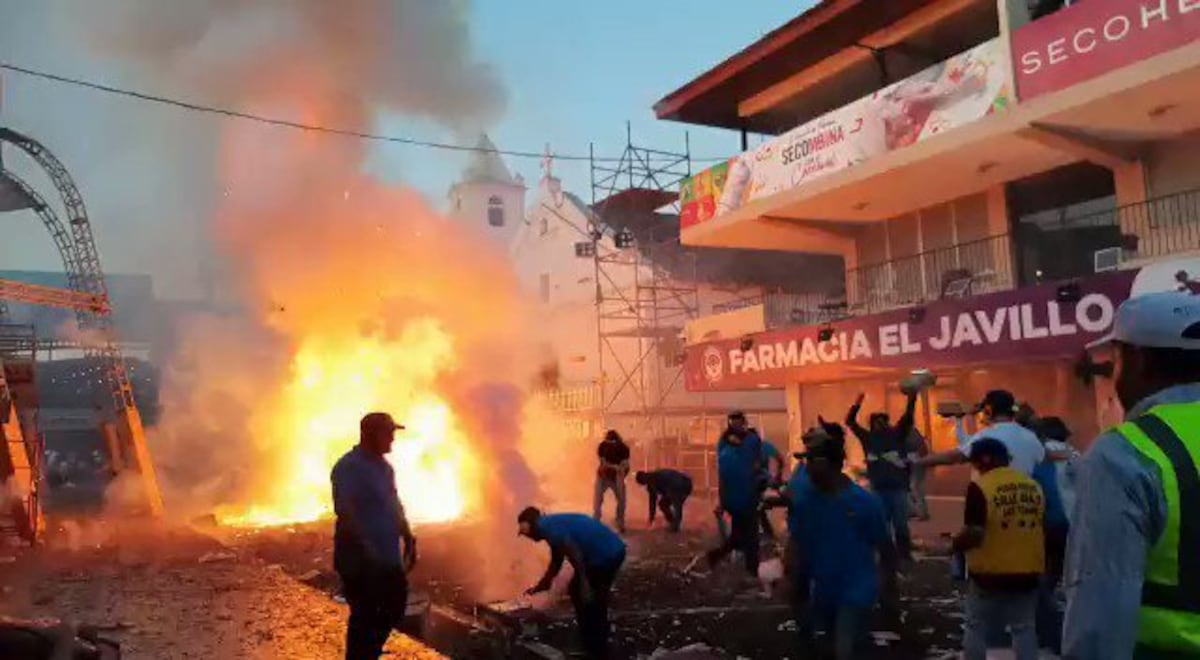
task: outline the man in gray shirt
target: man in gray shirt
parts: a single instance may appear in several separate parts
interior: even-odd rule
[[[1185,457],[1200,455],[1200,303],[1200,296],[1183,293],[1158,293],[1130,299],[1118,309],[1112,334],[1098,343],[1113,345],[1115,389],[1130,421],[1101,434],[1079,464],[1076,479],[1076,507],[1069,538],[1066,577],[1068,601],[1063,634],[1063,658],[1078,659],[1200,657],[1199,590],[1194,588],[1200,576],[1200,479],[1195,462]],[[1170,573],[1173,583],[1163,584],[1163,573]],[[1167,462],[1150,457],[1158,450]],[[1171,483],[1170,505],[1164,483]]]
[[[406,608],[408,587],[405,572],[416,562],[416,539],[410,528],[397,492],[394,471],[384,456],[391,451],[395,431],[403,428],[386,413],[372,412],[360,420],[360,443],[341,458],[331,472],[334,508],[336,516],[334,539],[334,565],[342,581],[343,593],[350,608],[346,640],[346,660],[376,659],[380,656],[391,630],[402,623]],[[404,543],[403,557],[400,549],[402,539]]]

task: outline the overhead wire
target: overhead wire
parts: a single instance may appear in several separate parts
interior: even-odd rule
[[[557,161],[604,162],[622,162],[624,157],[595,157],[591,155],[537,152],[524,150],[496,149],[377,133],[268,116],[231,108],[199,103],[57,74],[0,61],[0,69],[42,79],[142,101],[168,106],[195,112],[212,114],[281,127],[372,141],[399,144],[416,147],[457,152],[485,152],[517,158],[531,158],[542,159],[548,156]],[[727,158],[689,158],[693,162],[718,162]],[[662,163],[672,158],[652,159]],[[679,161],[685,159],[681,153]]]

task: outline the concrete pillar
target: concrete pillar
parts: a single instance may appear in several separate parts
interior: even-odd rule
[[[1112,169],[1115,187],[1117,206],[1123,206],[1144,202],[1149,196],[1144,163],[1139,160],[1134,162],[1127,163]]]
[[[785,399],[787,414],[787,453],[790,457],[792,452],[802,451],[801,436],[804,430],[804,426],[802,414],[802,399],[801,384],[797,382],[788,382],[785,387]]]
[[[1015,237],[1011,230],[1005,186],[1001,184],[987,189],[987,234],[992,242],[991,248],[993,269],[997,275],[993,287],[1000,290],[1012,289],[1017,283],[1017,269]]]
[[[1027,0],[996,0],[999,20],[998,32],[1003,56],[1009,62],[1013,62],[1011,35],[1030,21],[1030,15]],[[1017,96],[1015,67],[1008,67],[1008,89],[1013,91],[1013,95]]]

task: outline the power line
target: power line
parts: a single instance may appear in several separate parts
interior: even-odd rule
[[[458,152],[486,152],[518,158],[545,158],[547,154],[530,151],[495,149],[488,149],[400,136],[388,135],[302,122],[256,114],[229,108],[201,104],[51,73],[11,64],[0,61],[0,68],[33,77],[115,95],[202,113],[214,114],[281,127],[373,141]],[[625,158],[609,157],[595,157],[587,155],[550,153],[551,158],[560,161],[583,161],[620,162]],[[696,162],[709,162],[725,160],[725,158],[691,159]]]

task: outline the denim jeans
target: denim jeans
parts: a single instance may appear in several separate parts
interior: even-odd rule
[[[876,490],[876,494],[882,505],[885,521],[894,536],[894,540],[899,557],[907,558],[911,557],[911,538],[909,528],[908,514],[909,494],[907,490],[901,489]]]
[[[598,476],[595,481],[594,496],[594,506],[593,517],[597,520],[601,520],[604,497],[607,490],[612,490],[616,499],[616,525],[619,530],[624,531],[625,527],[626,487],[624,479],[606,479]]]
[[[920,520],[928,520],[930,517],[929,507],[927,499],[925,483],[927,475],[926,468],[919,466],[914,466],[910,478],[910,504],[912,509]]]
[[[871,616],[871,609],[845,606],[826,611],[814,607],[810,598],[793,595],[793,605],[797,626],[800,657],[832,657],[838,660],[855,660],[863,657],[868,647]],[[815,630],[823,630],[825,634],[819,647],[813,634]]]
[[[968,588],[966,603],[966,626],[963,639],[963,660],[986,660],[987,654],[989,631],[1002,632],[1006,627],[1009,631],[1016,660],[1036,660],[1038,656],[1038,644],[1035,622],[1035,616],[1038,594],[1036,590],[1013,592],[995,592],[982,590],[972,582]]]

